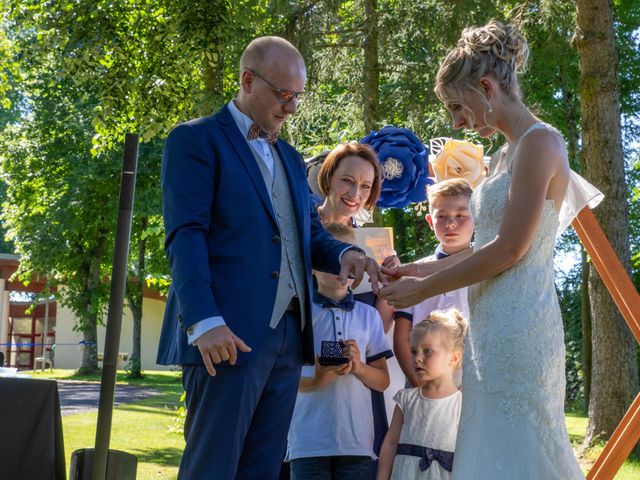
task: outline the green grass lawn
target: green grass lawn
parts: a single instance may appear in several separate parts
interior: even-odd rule
[[[125,451],[136,455],[138,459],[137,480],[164,479],[175,479],[184,446],[181,426],[177,427],[178,432],[169,431],[176,430],[176,409],[180,404],[180,396],[183,390],[177,373],[156,371],[145,373],[145,379],[126,379],[126,372],[118,372],[117,379],[118,384],[125,384],[152,387],[160,391],[160,395],[153,396],[141,401],[117,406],[113,412],[110,448]],[[62,417],[67,472],[69,471],[71,454],[77,449],[94,447],[97,418],[97,412],[70,415]],[[78,376],[71,370],[54,370],[53,374],[28,372],[35,378],[48,378],[89,381],[100,381],[100,376]]]
[[[165,479],[175,479],[184,446],[184,442],[175,410],[180,406],[179,398],[182,392],[182,386],[177,373],[160,371],[145,373],[145,379],[127,379],[125,372],[118,372],[117,383],[124,384],[146,386],[159,390],[162,394],[140,401],[114,407],[110,448],[130,452],[138,457],[138,480]],[[72,451],[82,448],[94,448],[97,412],[66,416],[62,418],[67,471],[69,470]],[[567,413],[566,418],[568,433],[575,448],[578,452],[586,431],[587,423],[586,415],[579,413]],[[73,370],[55,370],[51,373],[29,372],[35,378],[48,378],[90,381],[101,381],[99,376],[77,376]],[[640,457],[632,456],[622,467],[614,480],[636,480],[640,478]],[[581,464],[585,473],[602,450],[602,446],[592,448],[581,457]]]
[[[579,413],[566,413],[566,423],[570,439],[575,449],[579,451],[587,428],[587,418],[585,414]],[[615,480],[636,480],[640,479],[640,457],[633,455],[627,459],[615,477]],[[602,445],[591,448],[588,452],[584,452],[581,457],[581,464],[584,472],[586,473],[593,462],[597,459],[603,448]]]

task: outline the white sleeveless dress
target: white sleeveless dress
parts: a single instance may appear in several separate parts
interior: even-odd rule
[[[552,201],[547,199],[536,235],[528,251],[520,261],[502,274],[469,287],[470,325],[464,354],[462,407],[452,476],[456,480],[571,480],[584,478],[572,450],[565,425],[564,408],[565,382],[565,352],[563,326],[555,288],[553,257],[559,216]],[[495,172],[476,188],[471,198],[471,213],[474,218],[476,247],[480,247],[494,239],[500,227],[511,181],[510,160],[503,171]],[[546,128],[560,135],[556,130],[542,123],[533,125],[523,136],[538,128]],[[518,145],[511,158],[517,158]]]

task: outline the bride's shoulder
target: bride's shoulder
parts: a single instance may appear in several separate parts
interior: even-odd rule
[[[535,125],[521,140],[520,145],[520,153],[534,153],[537,155],[541,155],[557,157],[566,157],[566,147],[564,139],[559,131],[553,127],[543,123]]]

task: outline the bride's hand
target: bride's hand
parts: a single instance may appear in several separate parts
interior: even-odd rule
[[[382,267],[386,268],[390,268],[398,266],[402,265],[401,264],[399,257],[395,254],[385,257],[381,265]]]
[[[387,286],[385,286],[380,290],[379,295],[395,308],[404,308],[415,305],[419,303],[430,296],[427,287],[427,279],[423,279],[412,277],[404,277]]]
[[[393,281],[399,279],[403,277],[415,277],[419,276],[418,271],[416,264],[412,263],[402,265],[400,264],[395,264],[386,265],[383,263],[381,271],[387,278]]]
[[[419,260],[413,263],[396,266],[388,266],[383,263],[381,272],[391,279],[396,279],[409,276],[423,278],[433,275],[444,269],[452,266],[461,261],[472,254],[471,247],[440,260]]]

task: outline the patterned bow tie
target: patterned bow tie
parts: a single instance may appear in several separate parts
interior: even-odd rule
[[[352,291],[349,290],[347,296],[341,300],[336,300],[326,297],[318,292],[314,290],[313,299],[314,303],[319,304],[324,308],[339,308],[344,310],[349,311],[353,310],[355,303],[354,297]]]
[[[452,472],[454,454],[455,453],[421,446],[408,444],[398,444],[397,449],[397,454],[404,455],[413,456],[421,458],[419,465],[420,470],[424,471],[428,469],[433,461],[437,461],[443,468],[449,472]]]
[[[250,128],[247,134],[247,138],[249,141],[254,140],[260,138],[266,139],[270,144],[275,144],[278,138],[279,132],[272,133],[268,133],[263,130],[255,123],[253,123]]]

